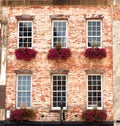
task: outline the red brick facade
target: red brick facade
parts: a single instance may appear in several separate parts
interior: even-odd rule
[[[62,72],[66,72],[64,70],[68,70],[67,99],[67,103],[66,120],[71,121],[81,121],[81,114],[83,110],[87,108],[86,99],[87,101],[86,92],[87,87],[86,82],[87,74],[102,74],[103,78],[102,83],[103,107],[107,112],[108,115],[107,120],[112,122],[113,118],[113,101],[112,64],[112,21],[111,8],[108,6],[82,6],[36,6],[30,7],[32,6],[20,7],[10,7],[8,17],[8,32],[7,55],[7,73],[6,96],[6,107],[13,105],[14,108],[16,105],[16,72],[14,71],[21,72],[17,70],[26,69],[32,73],[32,106],[38,109],[38,115],[37,120],[49,121],[54,120],[58,120],[59,116],[58,112],[51,111],[51,92],[52,88],[51,71],[59,73],[59,69],[63,70]],[[71,57],[66,60],[58,60],[56,61],[48,60],[47,57],[48,52],[52,45],[52,25],[51,20],[52,22],[51,16],[55,16],[58,15],[63,15],[65,18],[67,15],[68,25],[68,46],[71,50],[72,54]],[[38,53],[35,59],[28,61],[16,60],[14,52],[17,47],[18,27],[18,20],[15,18],[22,15],[28,15],[33,16],[33,47]],[[84,54],[86,47],[86,18],[90,18],[94,19],[100,18],[100,14],[102,17],[102,47],[106,48],[107,55],[104,59],[97,59],[91,60],[85,57]]]

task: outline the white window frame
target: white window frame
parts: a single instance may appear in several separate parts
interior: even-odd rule
[[[52,98],[51,105],[51,109],[54,110],[60,110],[62,108],[59,107],[53,107],[53,76],[65,76],[66,78],[66,91],[65,89],[66,95],[66,104],[65,102],[66,106],[64,108],[63,106],[63,110],[67,110],[67,75],[65,74],[52,74],[52,95],[51,93],[52,97],[51,100]]]
[[[29,91],[30,93],[30,106],[26,106],[24,107],[31,108],[32,105],[32,76],[31,74],[19,74],[17,75],[17,79],[16,86],[17,84],[16,89],[16,108],[20,108],[22,106],[18,106],[18,91],[19,93],[18,88],[18,77],[21,76],[30,76],[31,78],[31,83],[30,88],[31,90]],[[25,92],[24,90],[23,92]],[[26,92],[27,92],[27,91],[26,90]],[[23,102],[23,104],[24,104],[24,103]]]
[[[102,85],[103,75],[101,74],[87,74],[87,90],[86,91],[87,97],[86,102],[87,100],[87,109],[94,109],[92,108],[96,107],[96,105],[94,106],[89,107],[88,102],[88,76],[95,76],[93,75],[97,76],[101,76],[101,107],[98,107],[97,105],[97,109],[102,109],[103,107],[103,94]]]
[[[88,46],[88,36],[89,38],[88,31],[88,22],[92,22],[95,21],[95,22],[99,21],[100,23],[100,33],[101,35],[99,36],[93,36],[95,35],[89,37],[100,37],[101,39],[100,44],[101,45],[97,47],[102,48],[102,25],[102,20],[96,20],[92,19],[94,20],[87,20],[86,23],[86,27],[87,25],[86,30],[86,41],[87,39],[86,44],[87,48],[91,48],[93,46]]]
[[[67,20],[53,20],[52,22],[52,48],[56,48],[54,46],[54,33],[53,32],[54,32],[53,28],[54,26],[54,22],[66,22],[66,37],[65,35],[66,39],[65,45],[66,44],[67,45],[61,48],[67,48],[68,35],[68,30],[67,32],[68,26]]]
[[[19,45],[19,40],[20,36],[19,31],[19,23],[22,22],[22,23],[29,22],[32,24],[32,28],[31,26],[32,30],[32,32],[31,36],[32,40],[31,43],[31,47],[26,47],[28,48],[32,48],[33,46],[33,21],[29,21],[29,20],[24,21],[20,20],[19,22],[18,20],[18,48],[25,48],[27,48],[23,46],[21,47]],[[24,35],[23,34],[23,36],[24,36]]]

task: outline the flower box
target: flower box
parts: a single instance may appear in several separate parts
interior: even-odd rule
[[[103,48],[99,48],[95,47],[97,48],[87,48],[85,51],[85,57],[89,58],[90,59],[95,59],[93,58],[101,59],[105,57],[106,57],[106,50]]]
[[[15,50],[15,55],[17,60],[23,60],[28,61],[36,57],[37,51],[33,50],[35,49],[25,48],[19,48]]]
[[[102,122],[106,120],[107,116],[107,114],[105,110],[101,110],[94,109],[90,110],[86,110],[82,112],[82,119],[86,121],[87,122]]]
[[[56,49],[58,48],[53,48],[49,50],[48,55],[48,59],[54,60],[57,59],[66,59],[71,56],[71,50],[68,48],[64,48]]]
[[[10,121],[21,121],[19,122],[24,121],[33,121],[36,117],[36,111],[32,109],[22,108],[20,109],[11,110],[10,115]]]

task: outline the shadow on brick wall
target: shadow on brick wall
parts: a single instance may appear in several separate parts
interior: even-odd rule
[[[5,92],[6,86],[4,85],[0,85],[0,109],[5,109]]]
[[[0,126],[4,126],[4,121],[0,121]]]
[[[99,123],[93,123],[79,122],[68,122],[64,121],[66,122],[18,122],[20,123],[14,122],[6,122],[5,121],[4,126],[113,126],[113,122],[109,122]]]

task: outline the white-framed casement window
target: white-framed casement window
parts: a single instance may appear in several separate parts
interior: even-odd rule
[[[18,46],[19,48],[24,47],[32,47],[33,35],[33,25],[32,21],[19,21],[18,24]]]
[[[18,108],[23,106],[26,107],[31,107],[31,94],[32,80],[32,76],[30,75],[26,75],[22,74],[24,75],[17,75],[17,88],[16,93],[17,91],[16,96],[17,94],[16,101],[16,107]]]
[[[63,47],[67,47],[67,20],[53,20],[52,23],[52,45],[53,49],[56,45],[56,44],[60,44],[62,48]]]
[[[102,47],[102,21],[100,20],[87,20],[87,47]]]
[[[100,74],[88,74],[87,77],[87,108],[89,109],[93,109],[91,108],[96,107],[100,109],[102,108],[102,75]]]
[[[65,109],[67,108],[67,103],[66,105],[67,99],[66,89],[67,87],[67,75],[60,74],[62,75],[53,74],[52,77],[52,109],[55,110],[60,110],[61,105],[62,106],[64,110]]]

